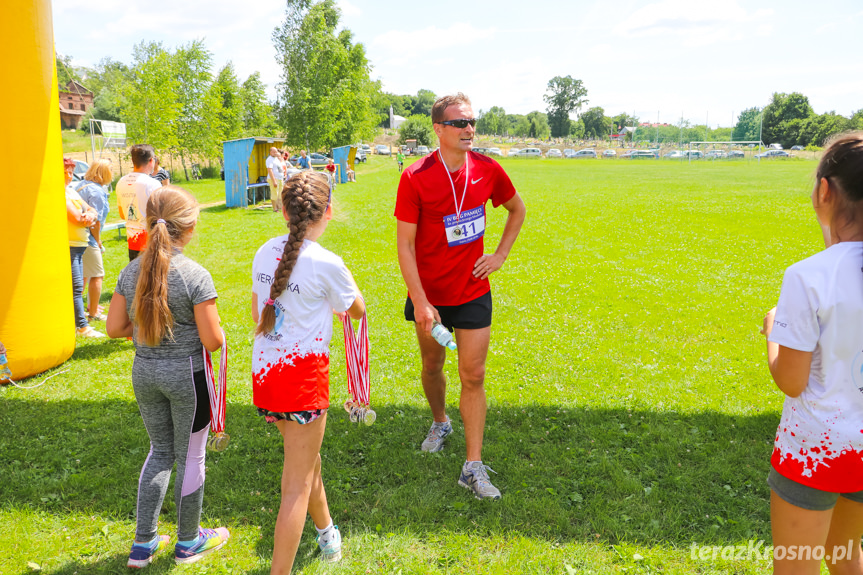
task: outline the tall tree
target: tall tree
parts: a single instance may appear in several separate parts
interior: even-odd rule
[[[527,136],[540,139],[547,139],[550,134],[550,128],[548,122],[548,118],[546,114],[538,111],[533,111],[526,116],[530,124],[530,128]]]
[[[570,115],[574,112],[578,112],[582,106],[589,102],[585,99],[588,93],[581,80],[575,79],[568,75],[554,77],[548,83],[547,90],[543,98],[547,106],[548,122],[552,137],[564,137],[570,134]]]
[[[529,135],[531,127],[531,123],[526,116],[518,114],[510,114],[506,116],[506,120],[508,127],[506,131],[512,136],[521,137],[526,137]]]
[[[195,40],[178,48],[174,54],[171,71],[176,80],[175,90],[179,113],[173,124],[175,139],[175,148],[180,157],[186,178],[189,179],[187,162],[191,162],[193,156],[220,156],[221,148],[220,135],[222,131],[220,115],[221,103],[211,89],[212,75],[212,55],[204,45],[202,40]]]
[[[152,145],[155,149],[165,151],[177,143],[174,125],[179,116],[180,108],[176,94],[178,81],[174,74],[173,59],[160,43],[143,41],[133,47],[133,64],[128,77],[128,83],[117,91],[126,95],[122,103],[122,114],[127,127],[127,138],[133,143],[147,143]]]
[[[819,115],[814,115],[804,120],[796,120],[799,124],[800,129],[796,143],[803,145],[808,145],[823,146],[830,136],[853,128],[854,124],[854,116],[849,119],[832,111]]]
[[[606,118],[603,107],[592,107],[583,113],[580,117],[584,124],[584,134],[585,138],[590,139],[605,137],[611,129],[611,123],[610,118]]]
[[[243,102],[243,132],[245,136],[258,136],[271,135],[277,128],[273,109],[266,97],[266,85],[261,81],[260,73],[256,71],[251,74],[242,85],[240,94]]]
[[[369,66],[363,44],[352,44],[352,33],[346,29],[338,30],[340,12],[333,0],[321,0],[312,4],[309,0],[289,0],[284,21],[272,34],[282,70],[278,101],[280,121],[285,130],[288,143],[312,150],[346,144],[372,135],[377,117],[372,108],[379,86],[369,79]]]
[[[235,73],[233,64],[229,61],[219,72],[211,85],[212,97],[219,102],[219,107],[216,113],[220,130],[219,139],[223,141],[239,138],[243,135],[244,127],[243,123],[244,113],[244,104],[241,87]]]
[[[506,114],[504,109],[498,106],[494,106],[484,113],[480,110],[476,126],[477,133],[491,135],[502,135],[506,133],[506,129],[508,125],[506,121]]]
[[[754,141],[759,140],[760,132],[761,112],[757,107],[752,107],[744,110],[738,117],[737,123],[733,129],[733,140]]]
[[[431,90],[421,89],[417,93],[416,100],[412,109],[414,115],[422,114],[430,116],[431,114],[431,109],[437,97]]]
[[[431,147],[435,145],[436,139],[430,115],[418,114],[409,117],[399,126],[399,143],[403,144],[409,139],[416,139],[418,145],[425,145]]]
[[[73,65],[71,56],[64,56],[56,53],[56,64],[59,89],[64,89],[67,84],[71,79],[82,83],[82,69],[77,68]]]
[[[770,103],[763,109],[763,117],[762,140],[767,143],[774,143],[781,142],[783,145],[792,141],[796,142],[797,134],[792,130],[800,128],[798,124],[791,125],[787,123],[793,120],[804,120],[815,114],[807,97],[796,92],[790,94],[780,93],[774,93]]]
[[[578,119],[570,123],[570,136],[574,139],[580,140],[584,138],[585,134],[585,125],[581,117]]]

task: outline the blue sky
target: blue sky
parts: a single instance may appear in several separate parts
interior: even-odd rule
[[[476,112],[497,105],[514,114],[546,109],[542,100],[549,78],[570,75],[585,82],[590,106],[602,106],[608,116],[626,112],[647,121],[676,123],[682,116],[693,123],[728,126],[743,109],[767,104],[773,92],[800,92],[808,96],[817,114],[832,110],[845,115],[863,107],[863,61],[859,58],[858,35],[863,26],[863,2],[845,0],[826,2],[796,1],[770,2],[671,0],[648,1],[622,0],[614,2],[570,0],[387,2],[376,0],[341,0],[342,26],[352,30],[355,41],[365,44],[374,77],[381,79],[386,92],[414,94],[421,87],[439,94],[462,91],[471,97]],[[241,80],[257,69],[273,98],[279,77],[271,35],[284,13],[285,3],[266,0],[200,0],[129,2],[114,0],[55,0],[53,7],[56,50],[73,57],[75,64],[92,65],[105,56],[130,63],[132,46],[141,40],[160,41],[170,48],[200,37],[214,54],[215,70],[231,59]]]

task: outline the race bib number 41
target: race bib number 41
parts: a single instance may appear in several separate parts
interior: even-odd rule
[[[462,212],[458,218],[455,214],[449,215],[444,217],[444,222],[448,245],[455,246],[470,243],[480,238],[484,235],[485,227],[485,206],[484,205]]]

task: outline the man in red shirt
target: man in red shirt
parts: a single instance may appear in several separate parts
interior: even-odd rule
[[[490,338],[492,310],[489,275],[501,268],[517,237],[525,217],[526,208],[507,175],[495,160],[471,151],[475,129],[475,119],[470,101],[463,93],[438,98],[432,109],[432,119],[441,147],[413,164],[402,173],[396,203],[398,257],[401,271],[409,292],[405,308],[406,320],[414,321],[422,359],[422,384],[435,421],[422,445],[423,451],[436,452],[443,448],[444,440],[453,430],[445,411],[446,382],[443,371],[447,351],[430,334],[435,321],[455,332],[461,388],[460,410],[464,424],[467,456],[458,483],[471,490],[477,498],[500,499],[500,491],[491,484],[481,456],[487,406],[484,386],[485,366]],[[503,206],[508,212],[504,229],[496,250],[490,254],[482,253],[486,219],[485,208],[490,198],[494,207]]]

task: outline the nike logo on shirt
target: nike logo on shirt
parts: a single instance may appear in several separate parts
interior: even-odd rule
[[[483,177],[480,178],[475,180],[471,180],[471,184],[473,185],[477,183],[483,179]]]

